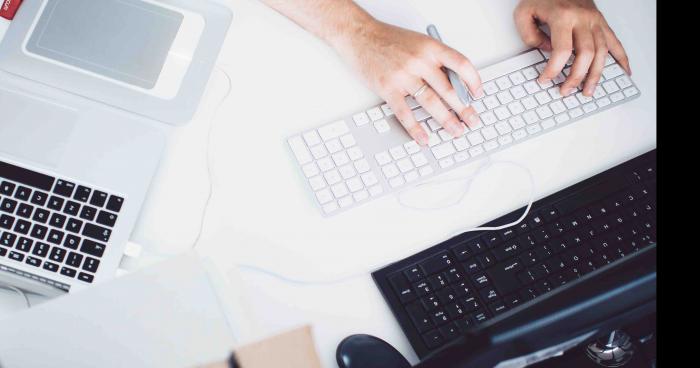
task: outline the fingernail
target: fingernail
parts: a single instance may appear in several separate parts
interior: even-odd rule
[[[429,139],[426,133],[424,132],[420,132],[422,133],[417,134],[416,140],[419,145],[423,146],[427,146],[428,144]]]
[[[476,92],[476,98],[483,98],[485,95],[483,88],[484,87],[479,87]]]
[[[546,84],[551,81],[549,80],[551,79],[545,78],[539,78],[538,81],[541,84]]]
[[[594,88],[590,87],[586,89],[585,94],[585,95],[589,97],[593,95],[594,93]]]
[[[564,87],[561,91],[561,94],[564,96],[568,96],[575,90],[572,88],[568,88],[564,89]]]
[[[478,115],[476,114],[474,114],[470,116],[469,119],[470,126],[478,126],[481,122],[481,121]]]

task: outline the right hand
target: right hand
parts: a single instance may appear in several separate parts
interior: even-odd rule
[[[469,60],[459,52],[425,35],[373,20],[359,31],[343,38],[341,42],[335,45],[339,52],[361,75],[370,88],[386,101],[398,119],[412,138],[421,145],[428,145],[428,134],[418,123],[404,98],[414,94],[427,84],[428,88],[416,98],[419,104],[454,137],[464,134],[464,128],[459,119],[471,127],[481,123],[474,108],[463,105],[442,68],[449,68],[456,72],[466,84],[472,95],[478,98],[484,95],[478,72]],[[451,113],[450,108],[458,114]],[[442,103],[441,98],[448,104]]]

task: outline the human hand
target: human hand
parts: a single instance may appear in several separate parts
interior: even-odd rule
[[[626,72],[631,75],[629,60],[621,43],[592,0],[522,0],[516,8],[514,15],[517,28],[526,44],[551,52],[551,57],[539,80],[543,84],[560,74],[574,51],[575,57],[570,74],[561,86],[560,94],[566,96],[574,92],[583,81],[583,95],[592,96],[600,79],[608,52],[612,54]],[[539,27],[538,22],[547,24],[551,32],[551,39]]]
[[[428,145],[428,135],[418,123],[405,100],[405,96],[411,96],[422,90],[416,97],[418,103],[453,136],[458,137],[464,133],[464,127],[460,119],[469,126],[480,124],[477,112],[471,106],[467,107],[462,103],[442,67],[451,69],[457,73],[466,84],[473,96],[478,97],[484,96],[481,81],[477,71],[467,58],[455,50],[425,35],[376,21],[372,20],[357,32],[350,34],[334,44],[339,53],[358,71],[370,88],[387,102],[398,119],[412,138],[422,145]],[[456,112],[457,116],[451,112],[450,108]]]

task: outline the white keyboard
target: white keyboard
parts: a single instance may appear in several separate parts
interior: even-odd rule
[[[333,215],[378,197],[401,189],[414,183],[470,162],[489,152],[496,151],[638,97],[640,93],[636,86],[612,57],[608,56],[602,78],[593,97],[585,97],[580,90],[564,99],[559,93],[559,86],[570,72],[572,57],[563,72],[546,85],[539,84],[536,80],[544,69],[548,56],[534,49],[479,71],[486,96],[480,99],[474,99],[473,105],[483,123],[474,128],[465,128],[465,134],[455,139],[446,131],[411,97],[406,98],[417,120],[429,134],[429,147],[420,147],[404,130],[386,103],[346,118],[288,138],[288,143],[312,191],[314,200],[324,215]]]

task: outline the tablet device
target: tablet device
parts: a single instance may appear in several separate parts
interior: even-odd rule
[[[161,98],[167,99],[175,96],[192,61],[193,55],[204,28],[204,20],[200,15],[150,0],[52,0],[44,3],[23,46],[24,52],[33,57],[124,86],[136,89]]]

